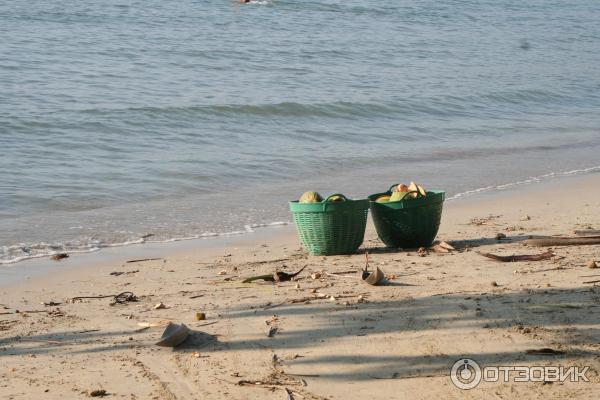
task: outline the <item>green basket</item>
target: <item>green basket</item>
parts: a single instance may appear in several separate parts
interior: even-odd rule
[[[346,254],[355,252],[363,242],[369,207],[369,199],[354,200],[346,199],[345,201],[337,202],[301,203],[293,200],[289,203],[298,234],[305,249],[312,255],[325,255]]]
[[[379,237],[387,247],[408,249],[412,248],[427,247],[431,245],[437,234],[441,220],[443,203],[446,192],[437,190],[427,191],[425,196],[403,200],[384,203],[374,202],[378,197],[391,194],[391,190],[397,185],[393,185],[387,192],[374,194],[369,196],[371,213]]]

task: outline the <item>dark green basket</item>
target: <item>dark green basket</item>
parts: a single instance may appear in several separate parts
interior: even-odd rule
[[[378,197],[391,194],[391,189],[397,185],[393,185],[387,192],[374,194],[369,196],[371,213],[379,237],[388,247],[397,248],[412,248],[427,247],[431,245],[437,234],[441,220],[443,203],[446,192],[437,190],[426,191],[426,196],[417,198],[385,203],[374,202]]]
[[[298,234],[305,249],[312,255],[323,255],[346,254],[355,252],[363,242],[369,207],[369,199],[354,200],[346,199],[345,201],[337,202],[301,203],[293,200],[289,203]]]

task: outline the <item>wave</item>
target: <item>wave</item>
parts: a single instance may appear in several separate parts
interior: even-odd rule
[[[91,240],[87,242],[71,243],[56,243],[50,244],[45,242],[27,245],[22,243],[10,246],[0,247],[0,265],[14,264],[23,261],[37,258],[50,257],[56,254],[66,252],[72,254],[96,252],[104,248],[119,247],[137,244],[152,243],[164,243],[211,238],[226,237],[254,233],[256,229],[290,225],[291,221],[275,221],[275,222],[247,224],[240,230],[225,232],[206,232],[202,233],[156,240],[146,236],[116,243],[108,243]],[[592,173],[600,172],[600,166],[558,172],[554,172],[531,177],[523,180],[477,188],[457,193],[447,198],[448,201],[456,201],[463,198],[487,192],[507,190],[515,187],[537,183],[550,179]]]
[[[498,92],[459,96],[413,97],[409,99],[393,99],[371,102],[359,102],[339,101],[310,103],[292,102],[283,102],[256,104],[191,105],[175,106],[147,106],[109,109],[105,108],[76,110],[69,110],[80,113],[98,115],[141,114],[153,118],[159,118],[172,116],[185,117],[213,117],[236,116],[277,117],[305,117],[338,118],[407,116],[472,116],[491,111],[496,119],[508,108],[516,112],[522,112],[522,106],[542,106],[549,110],[556,104],[566,101],[573,103],[578,100],[566,94],[549,91],[521,89],[509,92]]]
[[[60,253],[79,254],[96,252],[104,248],[120,247],[138,244],[149,243],[167,243],[180,241],[232,236],[253,233],[259,228],[263,228],[289,225],[292,222],[286,221],[274,221],[276,222],[251,224],[245,225],[242,230],[219,233],[213,232],[207,232],[188,236],[168,238],[163,240],[153,240],[148,237],[135,238],[123,242],[111,243],[92,241],[81,243],[54,243],[50,244],[45,242],[30,244],[21,243],[16,245],[0,247],[0,265],[14,264],[22,261],[53,256]]]
[[[582,169],[578,169],[562,172],[554,172],[537,176],[535,176],[519,181],[496,185],[492,185],[484,187],[478,188],[455,194],[452,196],[447,198],[446,200],[456,200],[465,197],[491,191],[499,191],[509,189],[518,186],[538,183],[548,179],[591,173],[600,172],[600,166],[593,167]]]

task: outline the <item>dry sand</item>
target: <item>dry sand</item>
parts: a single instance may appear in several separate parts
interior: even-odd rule
[[[94,388],[106,390],[108,398],[139,399],[292,399],[489,398],[512,399],[541,398],[597,398],[600,391],[600,288],[585,282],[600,279],[600,269],[588,269],[589,260],[600,261],[600,246],[556,247],[554,258],[542,261],[503,263],[483,258],[478,251],[506,254],[542,253],[546,248],[526,248],[519,242],[527,235],[572,235],[574,229],[600,228],[600,175],[551,182],[531,188],[447,203],[438,239],[452,243],[458,250],[447,254],[386,250],[370,227],[361,253],[349,256],[307,257],[290,226],[261,241],[244,238],[213,247],[172,254],[165,249],[165,259],[127,263],[125,258],[90,267],[65,270],[0,287],[0,398],[5,399],[85,399]],[[483,383],[468,392],[454,387],[448,375],[453,362],[466,356],[484,365],[537,365],[590,366],[589,382]],[[185,343],[176,349],[155,347],[163,327],[141,328],[138,323],[167,321],[184,322],[194,331]],[[372,287],[360,282],[358,272],[364,265],[364,249],[369,249],[371,266],[379,266],[390,278],[385,286]],[[281,283],[241,283],[244,277],[281,270],[293,271],[307,265],[296,281]],[[111,305],[111,298],[67,302],[71,297],[113,294],[131,290],[140,301]],[[529,355],[527,349],[552,348],[565,353],[552,356]],[[207,321],[195,321],[196,312],[206,312]],[[494,236],[503,232],[508,238],[499,242]],[[154,308],[159,301],[167,305],[163,310]],[[40,303],[52,301],[60,304],[52,307]],[[277,330],[270,338],[267,334],[270,326]]]

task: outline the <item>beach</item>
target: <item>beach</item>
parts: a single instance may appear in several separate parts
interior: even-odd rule
[[[600,22],[600,1],[565,2],[498,0],[463,2],[447,0],[376,0],[126,1],[30,0],[0,2],[0,269],[0,400],[105,398],[114,399],[312,399],[469,398],[528,399],[597,398],[600,391],[600,244],[600,202]],[[314,256],[300,244],[291,209],[304,198],[326,199],[324,204],[299,204],[307,208],[329,208],[343,213],[334,240],[355,221],[355,245],[360,242],[368,197],[379,202],[388,189],[390,204],[372,204],[363,243],[349,255]],[[421,213],[417,222],[395,216],[400,225],[436,230],[442,197],[446,200],[437,239],[401,243],[402,248],[386,248],[374,225],[393,209],[428,205],[430,214]],[[352,219],[346,213],[352,207],[362,207]]]
[[[287,202],[312,189],[324,194],[341,193],[356,198],[379,192],[400,180],[422,182],[427,187],[443,188],[449,198],[480,190],[567,174],[599,171],[600,69],[599,1],[524,3],[512,0],[470,2],[408,0],[400,3],[390,0],[253,1],[248,4],[219,0],[166,2],[158,0],[107,0],[100,2],[30,0],[0,3],[0,55],[0,227],[0,267],[63,252],[78,253],[204,237],[241,235],[266,225],[290,222]]]
[[[595,173],[477,195],[446,203],[438,238],[455,248],[449,252],[385,249],[369,221],[365,242],[357,254],[338,256],[309,256],[299,245],[293,226],[278,227],[266,232],[219,240],[190,241],[185,249],[166,246],[147,252],[142,245],[102,260],[102,252],[82,266],[77,262],[87,255],[75,255],[59,262],[47,260],[48,268],[28,278],[22,277],[0,287],[0,392],[5,399],[85,398],[105,391],[107,398],[140,399],[289,399],[490,398],[513,399],[546,398],[596,398],[600,387],[600,320],[598,312],[600,289],[591,281],[600,280],[600,269],[589,268],[590,261],[600,261],[599,245],[539,247],[524,246],[522,241],[529,236],[574,235],[573,231],[600,228],[600,175]],[[585,375],[589,382],[521,382],[483,381],[470,391],[457,388],[449,377],[452,364],[466,357],[483,366],[538,366],[589,367]],[[192,331],[187,340],[174,349],[156,346],[167,321],[186,324]],[[365,265],[365,251],[369,252],[369,267],[379,267],[388,277],[384,285],[371,286],[361,282],[360,271]],[[279,271],[294,272],[307,266],[292,282],[241,282],[247,277]],[[479,253],[502,255],[540,254],[552,249],[553,257],[537,261],[498,262]],[[112,304],[113,297],[70,300],[78,296],[113,295],[131,291],[138,300]],[[197,320],[196,313],[205,313],[207,319]]]

